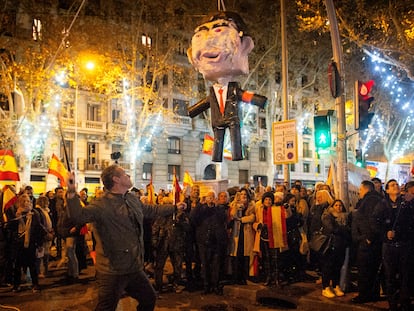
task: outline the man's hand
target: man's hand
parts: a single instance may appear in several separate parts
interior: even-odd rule
[[[177,203],[177,209],[180,210],[184,210],[187,206],[188,205],[184,202],[181,202]]]

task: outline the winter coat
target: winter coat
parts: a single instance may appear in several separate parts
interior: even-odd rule
[[[96,240],[96,270],[102,273],[116,275],[122,275],[142,271],[144,259],[143,223],[144,217],[149,218],[154,218],[161,215],[165,216],[172,215],[174,211],[174,205],[145,205],[134,195],[130,193],[122,194],[117,194],[106,191],[102,198],[93,200],[88,206],[82,208],[78,197],[67,199],[70,216],[76,224],[93,223],[94,233]]]
[[[366,244],[368,239],[372,244],[378,245],[382,242],[381,239],[381,218],[383,213],[384,207],[384,203],[383,199],[379,193],[375,191],[369,191],[357,204],[358,208],[356,212],[353,213],[352,220],[352,239],[360,246]]]
[[[350,246],[351,242],[351,229],[349,224],[349,220],[348,213],[343,212],[339,214],[333,207],[329,207],[329,208],[325,210],[321,218],[322,222],[322,230],[323,234],[331,237],[331,239],[329,247],[345,252],[346,247]]]
[[[230,251],[230,256],[237,256],[240,231],[241,228],[243,228],[244,238],[244,250],[243,252],[244,256],[253,256],[253,248],[255,237],[255,231],[253,228],[253,224],[255,220],[255,205],[254,201],[250,201],[247,208],[244,210],[244,214],[239,221],[232,219],[237,216],[237,212],[238,208],[235,204],[230,204],[230,214],[232,230],[229,249]]]
[[[202,206],[197,206],[192,212],[191,217],[191,221],[196,231],[196,240],[197,244],[202,244],[208,247],[218,247],[221,249],[225,247],[227,243],[227,234],[226,230],[227,216],[224,209],[214,206],[210,207],[205,204],[201,205]]]

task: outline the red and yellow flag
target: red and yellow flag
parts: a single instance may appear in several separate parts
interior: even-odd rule
[[[214,138],[207,134],[205,134],[204,139],[202,152],[206,154],[212,155],[214,142]]]
[[[9,180],[20,181],[17,165],[12,151],[10,150],[0,150],[0,180]]]
[[[193,186],[194,182],[191,176],[188,171],[185,171],[183,179],[183,185],[184,187],[189,186]]]
[[[63,187],[67,186],[66,183],[65,178],[68,174],[68,172],[64,165],[55,154],[53,154],[49,164],[49,168],[48,173],[49,174],[53,175],[59,178],[61,186]]]
[[[174,171],[173,180],[172,189],[173,199],[173,203],[174,205],[180,202],[180,198],[181,188],[179,184],[178,180],[176,176],[176,174]]]
[[[2,209],[3,219],[6,223],[7,221],[7,217],[5,213],[7,209],[14,205],[17,200],[17,196],[11,185],[7,185],[3,187],[2,202]]]

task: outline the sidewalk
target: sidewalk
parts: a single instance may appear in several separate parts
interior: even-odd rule
[[[248,285],[225,285],[223,296],[211,295],[202,295],[200,291],[191,292],[185,291],[181,293],[170,292],[160,294],[156,304],[156,311],[169,311],[173,310],[192,311],[253,311],[286,310],[293,309],[307,311],[322,311],[326,310],[343,311],[351,310],[362,311],[366,310],[375,311],[387,311],[387,301],[359,305],[353,304],[350,300],[358,293],[348,293],[343,297],[338,297],[331,299],[326,298],[321,295],[321,284],[309,283],[296,283],[280,288],[272,288],[266,287],[259,283],[248,282]],[[11,309],[2,308],[1,305],[13,307],[13,310],[30,311],[88,311],[94,309],[97,299],[96,283],[94,277],[95,271],[93,266],[89,266],[80,276],[80,280],[76,283],[71,284],[65,282],[65,268],[51,268],[52,276],[44,279],[39,279],[42,289],[41,293],[32,293],[29,283],[22,285],[23,291],[16,293],[12,293],[10,288],[0,288],[0,311]],[[136,302],[129,297],[121,298],[117,311],[129,311],[136,310]]]

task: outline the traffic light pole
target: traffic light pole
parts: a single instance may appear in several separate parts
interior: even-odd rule
[[[282,58],[282,87],[283,117],[284,122],[289,119],[288,91],[288,49],[287,45],[286,24],[286,7],[285,0],[280,0],[281,10],[281,40],[282,50],[281,54]],[[290,186],[290,175],[289,164],[284,164],[283,166],[284,178],[284,182]]]
[[[342,94],[335,99],[337,115],[338,125],[337,152],[337,176],[338,180],[337,184],[339,189],[335,189],[336,197],[342,200],[347,208],[349,207],[348,184],[348,178],[346,146],[346,129],[345,106],[344,94]],[[330,25],[330,31],[332,44],[333,56],[340,76],[343,77],[343,62],[341,44],[334,4],[333,5],[333,0],[324,0]],[[343,78],[341,83],[343,87]]]

